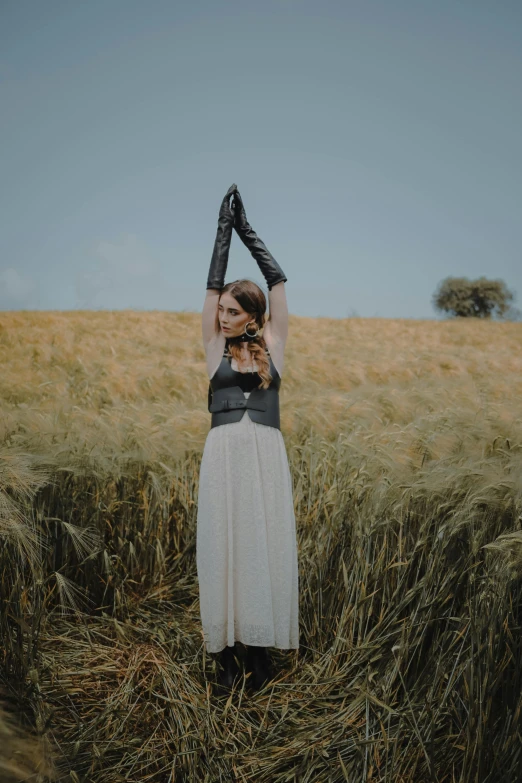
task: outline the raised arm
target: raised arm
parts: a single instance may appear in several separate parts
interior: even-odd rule
[[[216,329],[216,322],[220,291],[212,289],[208,289],[206,295],[202,311],[202,336],[204,345],[206,346],[217,336],[218,332]]]
[[[269,320],[264,326],[276,340],[285,342],[288,334],[288,309],[284,284],[287,278],[280,266],[268,250],[263,242],[252,228],[247,219],[242,199],[237,188],[233,201],[235,209],[234,227],[241,240],[250,251],[257,263],[266,281],[269,293]]]
[[[202,334],[205,348],[217,334],[216,327],[216,318],[220,293],[223,288],[228,261],[234,218],[234,208],[230,207],[229,198],[238,190],[235,182],[228,190],[222,202],[219,213],[217,231],[207,281],[207,291],[202,314]]]
[[[269,318],[264,327],[264,331],[268,331],[273,340],[285,344],[288,336],[288,308],[284,281],[280,281],[269,290]]]

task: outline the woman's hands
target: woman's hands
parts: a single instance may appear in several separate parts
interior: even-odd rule
[[[227,267],[233,227],[235,215],[235,206],[230,206],[230,197],[237,192],[237,186],[234,182],[229,188],[222,201],[219,212],[217,231],[207,281],[207,289],[221,289],[224,285],[225,276]]]
[[[240,194],[236,186],[233,199],[234,221],[234,227],[239,235],[250,229],[251,231],[251,227],[248,222],[245,211],[243,202]]]
[[[223,289],[228,260],[233,227],[256,261],[266,281],[269,292],[276,283],[288,281],[282,269],[267,249],[265,245],[252,228],[247,219],[242,198],[234,182],[229,188],[222,201],[219,212],[217,232],[207,281],[207,289]],[[232,204],[229,203],[232,196]]]
[[[237,186],[234,182],[229,188],[222,202],[219,214],[219,217],[234,221],[235,213],[235,203],[230,204],[230,196],[237,194]]]

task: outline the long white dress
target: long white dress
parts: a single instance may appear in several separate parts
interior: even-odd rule
[[[242,419],[209,429],[203,451],[199,479],[196,547],[202,628],[207,653],[218,652],[238,640],[246,645],[292,649],[299,649],[298,594],[298,560],[292,482],[284,440],[280,430],[251,420],[246,408]]]

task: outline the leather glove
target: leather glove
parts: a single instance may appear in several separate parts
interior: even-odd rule
[[[219,289],[223,288],[228,262],[234,219],[234,208],[230,206],[229,201],[231,195],[237,191],[237,186],[234,182],[229,188],[222,202],[219,213],[217,231],[208,275],[206,289]]]
[[[236,186],[236,190],[233,201],[235,215],[234,220],[234,227],[241,240],[250,251],[253,257],[256,261],[265,279],[269,290],[277,283],[282,281],[286,282],[287,278],[279,265],[267,249],[265,245],[252,228],[247,219],[242,199]]]

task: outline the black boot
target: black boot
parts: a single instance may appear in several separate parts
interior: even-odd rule
[[[247,669],[252,672],[249,681],[253,690],[256,691],[262,689],[273,677],[272,663],[268,652],[268,648],[256,646],[249,646],[247,650]]]
[[[225,690],[229,690],[233,685],[239,672],[239,668],[235,656],[239,655],[235,643],[234,646],[227,646],[219,653],[217,671],[218,693],[224,693]]]

